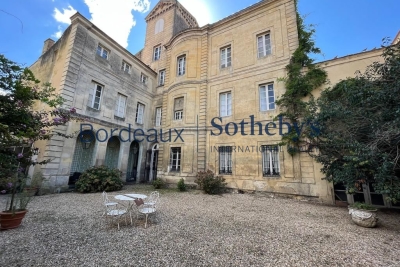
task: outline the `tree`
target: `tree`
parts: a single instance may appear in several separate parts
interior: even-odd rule
[[[343,182],[349,193],[353,193],[365,183],[372,183],[376,192],[386,194],[391,201],[400,200],[400,166],[399,162],[400,154],[400,44],[385,47],[382,56],[384,60],[383,63],[376,62],[369,66],[363,74],[359,73],[356,78],[349,78],[340,82],[330,89],[324,90],[319,100],[309,102],[311,116],[307,118],[319,127],[318,134],[308,135],[311,145],[318,147],[319,153],[313,157],[323,165],[322,171],[325,175],[327,180],[336,183]]]
[[[23,173],[26,170],[20,166],[25,166],[48,163],[51,159],[35,162],[31,159],[34,151],[33,145],[35,141],[51,139],[53,135],[58,135],[66,137],[70,137],[56,130],[58,125],[64,125],[73,117],[71,117],[76,111],[74,107],[69,110],[60,108],[63,103],[63,100],[48,83],[41,86],[40,83],[29,69],[23,67],[1,55],[0,56],[0,184],[11,192],[11,200],[6,210],[15,210],[15,197],[22,189],[25,182]],[[24,152],[16,152],[15,148],[25,147]],[[34,109],[35,103],[44,108],[40,110]]]
[[[293,54],[288,65],[286,66],[287,76],[282,79],[285,84],[286,91],[276,102],[281,111],[275,119],[281,117],[290,121],[292,125],[301,125],[304,118],[308,116],[309,107],[305,97],[312,97],[311,92],[325,83],[327,79],[327,74],[325,70],[321,69],[318,65],[314,64],[314,60],[308,54],[317,54],[321,53],[320,49],[316,47],[313,37],[315,30],[313,25],[306,26],[297,9],[297,0],[295,1],[296,11],[296,19],[299,45]],[[292,127],[291,131],[287,134],[282,136],[282,141],[279,145],[287,145],[288,151],[292,156],[300,151],[300,147],[305,145],[307,137],[305,133],[298,132]]]

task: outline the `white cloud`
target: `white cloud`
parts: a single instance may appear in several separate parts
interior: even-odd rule
[[[143,13],[147,12],[150,7],[150,0],[84,0],[85,4],[87,5],[92,16],[91,21],[108,35],[125,48],[128,46],[128,38],[132,27],[136,25],[132,12],[134,10]]]
[[[61,25],[58,26],[58,31],[53,34],[52,37],[56,38],[57,39],[58,39],[62,36],[63,32]]]
[[[200,27],[212,22],[212,16],[210,8],[207,3],[203,0],[179,0],[179,1],[196,19]]]
[[[56,8],[55,7],[53,16],[57,22],[60,22],[66,24],[70,24],[70,17],[76,13],[77,12],[70,4],[67,9],[64,9],[63,7],[62,11]]]

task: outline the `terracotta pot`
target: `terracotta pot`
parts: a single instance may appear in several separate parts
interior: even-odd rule
[[[12,229],[15,228],[19,227],[25,215],[28,211],[29,210],[22,210],[20,211],[15,211],[14,213],[12,212],[4,211],[0,212],[0,230]]]

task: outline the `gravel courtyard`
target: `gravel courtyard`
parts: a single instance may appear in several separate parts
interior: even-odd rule
[[[142,220],[133,226],[122,224],[121,229],[106,227],[102,209],[100,193],[90,194],[68,193],[47,195],[34,198],[29,206],[29,210],[20,228],[0,232],[0,266],[180,266],[394,266],[400,266],[400,213],[380,211],[378,215],[380,219],[378,227],[373,229],[360,228],[352,223],[346,208],[322,205],[304,201],[271,197],[266,194],[226,194],[219,196],[211,196],[195,190],[182,193],[172,189],[162,189],[160,193],[160,201],[158,217],[145,229]],[[148,194],[153,188],[146,185],[125,186],[124,191],[112,192],[111,195],[131,192]],[[0,198],[0,207],[5,207],[6,198],[3,194]]]

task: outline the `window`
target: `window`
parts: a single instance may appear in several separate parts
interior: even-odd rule
[[[181,148],[179,147],[172,147],[170,151],[170,171],[180,171],[181,157]]]
[[[155,62],[156,61],[160,59],[161,53],[161,44],[160,46],[154,47],[154,54],[153,58]]]
[[[177,111],[175,111],[174,114],[174,120],[182,120],[183,116],[183,111],[181,110]]]
[[[259,89],[260,97],[260,109],[261,111],[274,110],[275,108],[275,100],[273,84],[269,84],[265,85],[260,85]]]
[[[147,84],[148,78],[147,76],[142,73],[140,79],[141,83],[146,84]]]
[[[161,126],[162,110],[162,108],[161,107],[157,107],[156,110],[156,117],[155,126]]]
[[[159,19],[156,23],[155,28],[155,34],[156,34],[163,31],[164,24],[164,20],[163,19]]]
[[[121,68],[124,72],[129,73],[131,68],[131,65],[124,61],[122,63],[122,68]]]
[[[268,33],[266,34],[264,34],[257,37],[258,54],[258,58],[264,57],[265,56],[271,54],[271,49],[270,34]]]
[[[159,73],[159,86],[160,86],[164,85],[165,81],[165,70],[160,70]]]
[[[101,98],[103,90],[103,86],[99,84],[95,83],[93,83],[93,87],[94,87],[89,94],[89,96],[87,106],[91,107],[91,108],[99,110],[100,108]]]
[[[185,74],[185,70],[186,66],[185,67],[186,61],[186,56],[180,56],[177,61],[178,65],[177,74],[179,76],[181,76]]]
[[[221,117],[228,116],[232,115],[232,107],[231,92],[224,92],[226,93],[221,93],[220,96],[219,101],[220,99],[220,115]]]
[[[276,176],[280,174],[279,157],[279,149],[277,145],[265,145],[263,146],[262,147],[262,160],[263,176]]]
[[[221,68],[225,68],[231,66],[231,48],[229,45],[228,47],[222,48],[220,51],[220,60],[221,60],[220,64]]]
[[[222,174],[232,174],[232,147],[230,146],[220,146],[219,148],[218,146],[219,156],[219,173]]]
[[[122,118],[126,117],[125,116],[125,110],[127,97],[121,94],[118,94],[117,99],[116,105],[115,108],[115,116]]]
[[[178,98],[177,97],[174,101],[174,120],[182,120],[183,118],[183,112],[184,98],[182,97]]]
[[[97,54],[102,57],[106,59],[108,59],[109,51],[110,50],[108,50],[99,44],[97,50]]]
[[[136,115],[136,120],[135,118],[136,123],[141,124],[143,124],[144,111],[145,105],[142,104],[138,102],[137,106]]]

